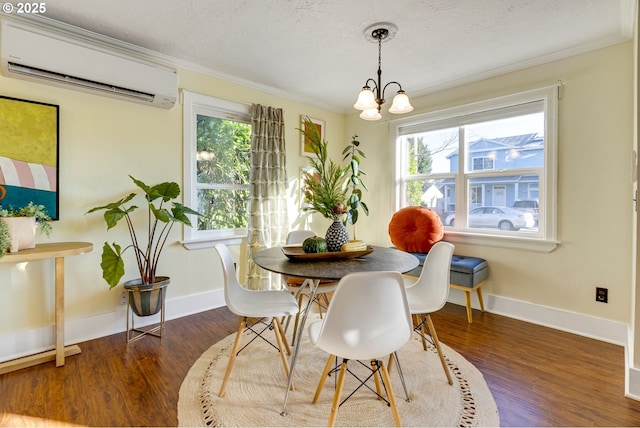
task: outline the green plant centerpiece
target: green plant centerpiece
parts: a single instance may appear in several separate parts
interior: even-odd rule
[[[130,216],[139,207],[130,202],[138,195],[134,192],[114,202],[90,209],[86,214],[104,210],[104,219],[107,225],[107,230],[111,229],[124,219],[130,236],[130,243],[124,247],[116,243],[104,243],[101,260],[102,276],[112,289],[117,285],[125,274],[123,254],[131,248],[137,265],[139,278],[126,282],[124,286],[135,291],[144,292],[154,288],[155,283],[162,291],[155,296],[150,293],[143,293],[143,301],[131,309],[139,316],[153,315],[161,309],[159,305],[164,299],[165,286],[169,283],[169,278],[157,275],[158,264],[169,235],[174,225],[180,223],[188,226],[192,225],[187,214],[200,215],[199,213],[186,206],[174,201],[181,193],[180,186],[174,182],[164,182],[150,186],[130,175],[129,176],[142,191],[147,208],[147,223],[144,232],[139,232],[146,234],[146,242],[139,239],[137,231]]]
[[[333,221],[326,234],[327,247],[330,252],[340,251],[342,246],[350,241],[345,223],[355,224],[358,219],[358,211],[361,207],[368,216],[368,207],[362,201],[362,192],[360,186],[367,189],[360,177],[366,174],[359,168],[360,158],[365,157],[355,136],[350,144],[343,151],[344,160],[348,160],[348,165],[343,167],[328,157],[327,141],[322,139],[317,126],[307,116],[303,120],[303,126],[299,131],[303,133],[314,156],[307,156],[311,170],[305,171],[303,176],[304,190],[303,200],[308,206],[302,209],[305,211],[316,212]]]
[[[5,255],[8,251],[15,252],[21,249],[34,248],[36,231],[37,230],[49,237],[52,230],[51,219],[44,205],[39,205],[35,204],[31,201],[25,206],[18,208],[11,206],[7,208],[0,206],[0,248],[0,257]]]

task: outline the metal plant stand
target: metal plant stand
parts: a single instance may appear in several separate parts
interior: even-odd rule
[[[136,290],[125,288],[128,297],[127,302],[127,326],[126,337],[128,343],[135,341],[147,335],[150,335],[162,338],[164,333],[165,317],[165,289],[169,282],[166,283],[147,290]],[[136,315],[132,307],[134,296],[137,293],[143,293],[158,292],[162,293],[160,311],[160,321],[158,325],[144,329],[135,327],[135,319]]]

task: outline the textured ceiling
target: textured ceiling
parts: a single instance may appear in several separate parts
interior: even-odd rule
[[[363,30],[375,22],[392,22],[399,28],[395,37],[382,45],[382,82],[399,81],[410,97],[621,42],[632,38],[635,9],[635,0],[291,0],[48,0],[46,17],[140,46],[179,60],[178,64],[340,112],[350,111],[360,88],[368,77],[375,77],[377,66],[377,45],[365,40]]]

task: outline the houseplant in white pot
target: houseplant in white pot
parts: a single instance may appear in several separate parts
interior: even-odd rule
[[[186,214],[201,215],[192,209],[174,201],[181,193],[180,186],[175,182],[164,182],[151,186],[128,175],[143,192],[143,196],[147,206],[147,222],[145,231],[137,231],[130,216],[138,207],[130,202],[138,195],[133,192],[114,202],[90,209],[86,214],[104,210],[104,219],[107,225],[107,230],[111,229],[124,219],[129,232],[130,242],[124,249],[120,244],[104,242],[101,265],[104,278],[111,288],[116,287],[125,273],[125,266],[123,255],[127,250],[131,249],[137,265],[139,277],[125,282],[124,287],[140,295],[133,299],[132,310],[137,316],[148,316],[158,313],[165,296],[169,277],[157,275],[159,261],[171,230],[176,223],[193,226]],[[146,234],[146,242],[139,239],[139,235]]]
[[[44,205],[37,205],[30,201],[27,205],[19,208],[15,208],[10,205],[7,209],[0,205],[0,257],[8,251],[12,252],[16,252],[23,249],[35,248],[35,238],[38,230],[43,233],[49,236],[52,230],[52,226],[49,222],[51,219],[48,214]]]

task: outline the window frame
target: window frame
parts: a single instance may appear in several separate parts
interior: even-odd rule
[[[403,148],[399,141],[401,135],[430,131],[464,125],[473,117],[473,123],[495,119],[496,111],[514,116],[527,113],[527,105],[533,102],[542,103],[545,114],[545,131],[544,166],[539,177],[539,199],[540,203],[539,216],[541,226],[536,236],[526,236],[520,233],[499,233],[450,227],[445,227],[445,240],[455,243],[513,248],[541,252],[552,252],[559,243],[557,239],[557,163],[558,84],[550,86],[485,100],[399,119],[390,122],[391,155],[394,160],[394,170],[392,187],[392,212],[400,210],[404,195],[405,182],[403,178],[402,164]],[[464,141],[459,139],[460,164],[457,172],[445,173],[437,173],[423,176],[427,179],[455,178],[456,208],[463,207],[460,219],[466,221],[466,211],[469,199],[467,182],[471,178],[481,176],[486,172],[491,176],[500,170],[476,170],[466,171],[464,165]]]
[[[188,91],[183,89],[181,93],[183,106],[183,179],[184,205],[198,207],[197,198],[198,190],[201,186],[197,183],[196,174],[197,136],[196,119],[198,114],[203,114],[208,116],[231,120],[251,123],[251,107],[248,105]],[[212,247],[219,242],[229,245],[236,245],[247,241],[247,228],[242,228],[200,231],[195,227],[183,226],[183,245],[189,249],[195,249]],[[188,215],[193,225],[197,225],[197,215]]]

